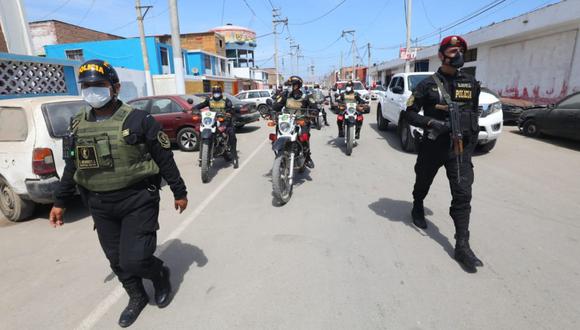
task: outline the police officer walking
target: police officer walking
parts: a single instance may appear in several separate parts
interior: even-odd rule
[[[424,212],[423,201],[427,194],[439,167],[445,167],[451,190],[452,197],[450,215],[454,222],[456,233],[455,258],[468,272],[476,272],[476,267],[484,266],[482,261],[476,257],[469,244],[469,226],[471,209],[472,185],[474,178],[472,155],[477,143],[478,133],[478,109],[480,86],[473,76],[458,70],[464,63],[464,54],[467,50],[467,42],[461,36],[448,36],[441,41],[438,55],[443,64],[436,73],[420,82],[408,101],[407,111],[403,112],[404,117],[411,125],[425,128],[425,135],[419,145],[418,155],[415,167],[416,179],[413,192],[414,202],[412,212],[413,223],[422,230],[427,228]],[[460,131],[462,135],[463,153],[458,153],[452,149],[452,141],[450,136],[449,109],[449,102],[456,106],[459,113]],[[424,110],[424,115],[419,115],[420,110]]]
[[[74,195],[77,186],[93,218],[100,243],[113,271],[119,279],[129,296],[129,303],[120,316],[119,323],[121,327],[131,326],[150,299],[143,286],[142,278],[151,280],[155,289],[155,301],[159,308],[166,307],[170,302],[172,293],[169,268],[158,258],[153,255],[156,249],[156,232],[159,227],[158,222],[161,178],[166,180],[174,194],[176,211],[183,212],[187,206],[187,191],[173,157],[168,138],[154,118],[144,111],[135,110],[118,99],[120,85],[117,73],[111,65],[101,60],[89,60],[79,68],[79,81],[84,100],[90,105],[90,109],[83,110],[71,120],[70,135],[63,141],[64,147],[65,169],[59,185],[55,192],[55,202],[49,216],[50,222],[54,227],[63,225],[63,216],[66,206]]]

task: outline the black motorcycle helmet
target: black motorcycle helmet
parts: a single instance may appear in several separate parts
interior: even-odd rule
[[[212,87],[212,95],[213,99],[217,101],[222,99],[223,97],[223,92],[221,86],[217,85]],[[218,96],[216,99],[215,94],[219,94],[219,98]]]
[[[288,79],[287,84],[292,88],[290,92],[293,98],[296,99],[300,99],[302,96],[302,91],[299,89],[301,88],[303,84],[303,79],[298,76],[292,76]],[[295,91],[295,89],[296,85],[297,87]]]
[[[349,92],[353,92],[354,90],[354,84],[352,80],[350,80],[346,83],[345,88],[345,92],[347,87],[351,87],[351,91]]]
[[[91,83],[107,81],[112,85],[115,90],[115,84],[119,83],[119,78],[116,71],[110,64],[105,61],[96,59],[87,61],[81,65],[79,69],[78,82],[82,84],[85,83]]]

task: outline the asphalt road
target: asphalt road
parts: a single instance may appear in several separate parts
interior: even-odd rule
[[[377,132],[373,113],[365,121],[360,145],[347,158],[342,141],[336,140],[336,124],[313,133],[312,146],[316,168],[298,178],[291,202],[280,208],[272,202],[270,173],[273,157],[267,137],[270,130],[263,122],[244,128],[238,135],[241,161],[239,170],[218,162],[219,171],[208,185],[201,183],[196,153],[176,153],[176,160],[188,186],[190,206],[181,216],[173,208],[172,194],[167,187],[162,192],[158,253],[172,269],[172,282],[177,292],[171,305],[163,310],[150,304],[132,328],[143,329],[580,329],[580,174],[580,145],[556,140],[536,140],[523,137],[508,127],[491,153],[476,156],[471,245],[486,265],[476,274],[467,274],[452,258],[454,229],[448,214],[450,195],[443,168],[439,173],[426,200],[429,228],[422,232],[411,225],[410,214],[415,155],[401,152],[394,130]],[[16,224],[0,221],[0,329],[113,329],[127,299],[110,270],[99,245],[89,216],[80,204],[67,212],[65,226],[55,230],[47,224],[48,208],[40,209],[33,220]]]

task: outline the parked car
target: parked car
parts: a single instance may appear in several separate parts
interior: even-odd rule
[[[378,97],[386,97],[386,93],[387,89],[383,86],[382,85],[378,85],[370,89],[370,98],[372,101],[376,101],[380,98]]]
[[[243,91],[234,96],[244,102],[249,102],[254,103],[260,113],[264,113],[268,111],[269,108],[267,104],[268,99],[272,100],[272,91],[265,89],[261,90],[253,90]]]
[[[43,97],[20,98],[0,100],[0,209],[6,218],[12,221],[24,220],[32,214],[37,204],[49,204],[53,202],[53,192],[64,170],[64,163],[62,152],[62,137],[67,135],[71,117],[88,106],[80,97],[66,96],[47,96]]]
[[[502,105],[504,125],[507,124],[517,124],[517,122],[523,112],[535,106],[533,102],[525,100],[519,99],[507,98],[503,97],[505,98],[500,98]]]
[[[543,134],[553,136],[566,138],[580,141],[580,91],[567,97],[555,104],[549,105],[546,107],[539,107],[530,109],[522,113],[518,121],[518,126],[520,130],[524,135],[532,137],[537,137]]]
[[[183,151],[194,151],[199,150],[200,141],[199,136],[200,118],[194,115],[196,111],[192,111],[193,105],[203,102],[203,99],[194,95],[159,95],[134,99],[126,102],[134,108],[148,112],[161,124],[163,130],[168,136],[171,142],[176,144]]]
[[[240,128],[249,123],[259,121],[260,115],[261,114],[257,111],[257,107],[251,102],[244,102],[232,95],[228,93],[224,93],[224,96],[232,102],[234,109],[235,115],[234,119],[234,123],[237,128]],[[208,93],[202,93],[194,95],[204,98],[211,95]]]
[[[397,129],[403,150],[410,152],[415,151],[417,142],[423,133],[421,129],[408,124],[400,117],[400,113],[406,109],[406,104],[408,99],[417,85],[424,79],[432,75],[434,72],[418,72],[414,73],[400,73],[393,76],[386,92],[385,97],[378,97],[378,102],[371,105],[376,107],[378,130],[387,130],[389,122],[397,125]],[[478,144],[481,150],[485,152],[491,151],[495,146],[503,127],[503,119],[502,106],[498,96],[490,90],[482,89],[479,100],[479,108],[480,110]]]

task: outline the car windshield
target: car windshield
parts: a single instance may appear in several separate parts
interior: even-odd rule
[[[203,102],[203,99],[195,95],[180,95],[180,98],[184,99],[186,102],[188,99],[192,99],[194,102],[194,104],[198,104]]]
[[[51,103],[47,103],[42,106],[42,109],[50,135],[54,137],[62,137],[67,135],[71,117],[75,115],[80,111],[87,108],[88,106],[85,102],[80,100],[78,101]]]
[[[416,87],[421,81],[430,76],[431,75],[410,75],[408,78],[408,83],[409,89],[410,91],[414,91]]]
[[[358,82],[354,82],[353,84],[354,90],[365,90],[365,88],[362,83]]]

